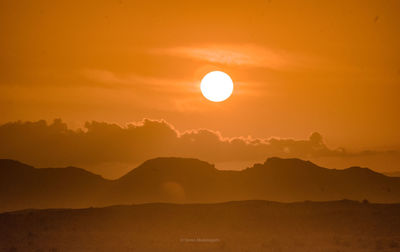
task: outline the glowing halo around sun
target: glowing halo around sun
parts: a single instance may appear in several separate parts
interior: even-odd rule
[[[216,102],[220,102],[225,100],[230,97],[233,91],[233,82],[229,75],[223,72],[219,71],[213,71],[206,74],[201,81],[200,88],[202,93],[205,98],[211,101]]]

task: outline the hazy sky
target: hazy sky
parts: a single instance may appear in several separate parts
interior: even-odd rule
[[[201,128],[219,130],[225,136],[281,137],[306,140],[314,130],[323,135],[328,146],[335,148],[340,146],[355,150],[372,149],[376,150],[399,149],[400,143],[399,95],[400,91],[400,1],[180,1],[26,1],[0,0],[0,123],[17,120],[32,120],[61,118],[72,127],[82,126],[84,122],[93,120],[124,124],[145,118],[165,119],[180,131]],[[202,77],[210,70],[222,70],[231,76],[235,84],[233,96],[221,104],[210,102],[201,95],[199,85]]]

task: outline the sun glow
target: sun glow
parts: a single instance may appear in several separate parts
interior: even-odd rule
[[[220,102],[225,100],[230,97],[233,91],[233,82],[229,75],[223,72],[219,71],[213,71],[205,75],[202,80],[200,86],[201,91],[204,97],[211,101],[216,102]]]

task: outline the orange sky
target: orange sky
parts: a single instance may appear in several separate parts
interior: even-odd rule
[[[305,139],[314,131],[320,132],[330,147],[342,146],[356,151],[367,149],[400,149],[399,95],[400,91],[400,1],[148,1],[43,1],[5,1],[0,2],[0,123],[17,120],[32,120],[61,118],[72,127],[82,126],[85,121],[96,120],[123,124],[145,118],[164,119],[181,131],[199,128],[218,130],[225,136],[281,137]],[[212,70],[221,70],[231,75],[236,87],[231,98],[221,104],[208,101],[200,94],[199,83],[204,74]]]

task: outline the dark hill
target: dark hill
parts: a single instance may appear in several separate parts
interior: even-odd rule
[[[312,200],[334,200],[345,199],[362,200],[363,198],[378,202],[400,202],[400,179],[389,177],[373,171],[367,168],[353,167],[344,170],[328,169],[320,167],[308,161],[304,161],[299,159],[290,159],[270,158],[263,164],[257,164],[250,168],[242,172],[247,174],[248,181],[252,182],[250,186],[253,190],[252,195],[257,195],[257,198],[267,198],[271,200],[286,201],[295,201],[307,199]]]
[[[212,165],[206,162],[197,159],[183,158],[156,158],[145,162],[141,165],[116,181],[117,182],[114,188],[115,196],[125,203],[130,202],[160,202],[164,201],[181,202],[192,201],[207,202],[212,201],[212,194],[215,193],[219,182],[219,171]],[[132,192],[127,195],[122,192]]]
[[[108,180],[79,168],[70,167],[64,168],[44,168],[38,169],[12,160],[0,160],[0,211],[33,208],[83,207],[152,202],[207,203],[237,200],[267,200],[291,202],[308,200],[319,201],[337,200],[344,199],[359,200],[367,199],[371,202],[400,202],[400,178],[388,177],[365,168],[353,167],[344,170],[328,169],[320,167],[310,162],[297,159],[270,158],[263,164],[256,164],[252,167],[241,171],[223,171],[215,169],[213,165],[197,159],[171,158],[156,158],[145,162],[141,165],[117,180]]]
[[[43,168],[39,169],[11,160],[2,159],[0,162],[0,210],[9,209],[37,208],[62,207],[85,207],[100,204],[105,192],[108,191],[112,182],[92,173],[80,168],[71,167],[61,168]]]

